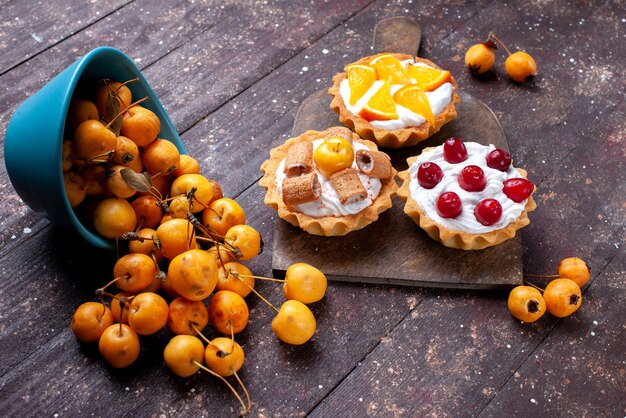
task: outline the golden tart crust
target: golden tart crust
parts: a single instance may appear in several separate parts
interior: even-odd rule
[[[390,179],[381,181],[381,189],[379,194],[372,204],[356,214],[344,216],[328,216],[316,218],[297,211],[284,204],[282,197],[277,191],[276,184],[276,171],[282,160],[286,157],[288,149],[293,145],[300,142],[308,142],[327,137],[326,131],[318,131],[310,130],[300,135],[287,140],[284,144],[272,149],[270,153],[270,158],[261,165],[260,169],[263,173],[263,177],[259,181],[259,185],[267,190],[264,200],[265,204],[276,209],[279,217],[313,235],[328,236],[342,236],[354,231],[365,227],[378,219],[379,214],[392,207],[392,198],[396,193],[398,187],[395,181],[397,171],[392,168],[392,175]],[[376,144],[370,141],[361,139],[357,134],[352,133],[352,141],[360,143],[373,150],[378,150]]]
[[[398,177],[402,180],[402,184],[397,193],[400,198],[405,202],[404,212],[410,217],[433,239],[440,242],[447,247],[465,250],[479,250],[499,244],[515,236],[517,230],[529,224],[528,213],[536,209],[536,204],[531,194],[528,199],[524,209],[518,218],[503,228],[486,233],[474,234],[449,229],[441,225],[436,223],[429,217],[425,213],[423,209],[412,197],[410,191],[410,176],[409,169],[417,159],[418,155],[407,159],[409,166],[407,169],[398,173]],[[527,178],[527,172],[521,168],[516,168],[523,178]],[[425,152],[432,148],[426,148]]]
[[[339,116],[340,122],[352,129],[363,138],[376,142],[380,147],[391,148],[398,148],[412,146],[428,138],[440,130],[442,126],[456,118],[456,105],[461,101],[457,91],[457,84],[452,76],[450,81],[454,88],[450,104],[441,112],[435,116],[435,127],[426,121],[418,126],[392,130],[376,127],[365,119],[351,113],[347,108],[339,92],[340,83],[347,78],[347,72],[337,73],[333,78],[333,86],[329,88],[328,93],[333,97],[330,106]],[[413,59],[417,61],[441,70],[441,68],[429,60],[405,54],[391,54],[398,59],[403,60]],[[367,64],[382,53],[360,59],[356,64]]]

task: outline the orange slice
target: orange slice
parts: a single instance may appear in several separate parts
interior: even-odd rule
[[[351,105],[354,105],[368,90],[376,80],[376,70],[372,67],[368,65],[356,64],[352,64],[347,67],[347,77],[350,90],[350,96],[349,101]]]
[[[422,116],[435,128],[435,119],[433,114],[427,97],[423,90],[418,85],[409,85],[400,89],[394,94],[393,99],[398,104]]]
[[[373,59],[369,64],[376,69],[378,79],[388,81],[392,84],[400,84],[404,85],[409,84],[410,78],[405,68],[403,67],[401,62],[391,54],[383,54]]]
[[[369,121],[376,120],[389,120],[398,119],[398,115],[396,109],[396,105],[391,95],[389,83],[386,81],[369,100],[359,113],[359,116]]]
[[[416,84],[424,91],[432,91],[439,87],[451,79],[451,75],[449,71],[445,71],[427,66],[417,65],[409,65],[407,69],[408,75],[416,80]]]

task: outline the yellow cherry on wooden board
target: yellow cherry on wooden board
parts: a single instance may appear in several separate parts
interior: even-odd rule
[[[354,160],[354,151],[350,141],[339,137],[332,137],[322,142],[314,151],[314,161],[321,173],[328,179],[334,173],[351,166]]]

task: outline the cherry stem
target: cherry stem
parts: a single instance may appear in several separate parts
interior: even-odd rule
[[[246,410],[246,414],[250,412],[251,406],[251,400],[248,392],[245,386],[235,370],[233,368],[233,373],[235,377],[246,396],[248,406]]]
[[[225,242],[221,244],[221,241],[224,237],[218,234],[213,230],[200,223],[196,217],[190,212],[188,215],[188,219],[192,224],[195,227],[201,232],[208,236],[207,240],[217,245],[219,244],[226,248],[235,258],[241,258],[242,254],[240,249],[230,244]]]
[[[247,278],[252,278],[262,280],[277,282],[283,283],[286,281],[283,279],[279,279],[267,277],[251,275],[239,274],[240,277]]]
[[[152,186],[150,190],[147,192],[149,193],[160,201],[163,199],[162,195],[158,189],[154,186]],[[153,189],[157,192],[156,193],[152,191]]]
[[[557,278],[560,276],[558,275],[538,275],[534,274],[524,273],[523,275],[528,277],[539,278]]]
[[[197,236],[197,240],[199,240],[204,242],[208,242],[212,244],[216,245],[220,242],[215,241],[213,238],[201,236]]]
[[[254,293],[263,301],[269,306],[274,309],[278,314],[280,312],[277,308],[261,295],[251,286],[242,279],[239,274],[235,272],[231,272],[231,273],[234,277],[238,279]]]
[[[524,283],[534,288],[535,288],[543,293],[544,291],[544,289],[538,286],[537,286],[530,282],[525,280],[523,280]]]
[[[147,97],[145,97],[134,102],[130,104],[122,110],[106,125],[105,124],[105,128],[109,129],[110,127],[114,122],[115,121],[132,107],[141,103],[148,100],[150,98],[146,96]]]
[[[224,266],[225,262],[224,264],[220,251],[220,243],[217,243],[215,244],[217,257],[220,263],[221,268],[223,269],[226,274],[226,272]],[[226,251],[228,251],[227,248]]]
[[[508,55],[512,55],[510,51],[504,43],[492,32],[490,32],[489,35],[488,39],[492,39],[492,38],[498,42],[505,50],[508,54]]]
[[[128,84],[139,81],[139,77],[132,79],[126,81],[119,86],[117,90],[116,88],[116,92],[122,88],[122,87],[127,85]]]
[[[108,287],[114,283],[121,279],[125,279],[131,276],[128,273],[123,276],[122,276],[115,278],[108,283],[104,286],[96,290],[99,291],[103,291],[102,292]]]
[[[240,396],[232,386],[225,378],[206,367],[200,363],[194,360],[192,360],[193,363],[201,369],[210,374],[222,380],[228,387],[238,400],[241,404],[242,408],[247,411],[246,406]]]
[[[106,312],[106,305],[102,296],[100,296],[100,301],[102,305],[103,309],[102,313],[99,318],[99,320],[103,320],[102,319]]]
[[[207,344],[219,350],[219,349],[220,348],[215,345],[205,336],[203,334],[195,325],[193,322],[190,322],[190,325],[193,330],[194,328],[194,330],[200,338],[204,340]]]

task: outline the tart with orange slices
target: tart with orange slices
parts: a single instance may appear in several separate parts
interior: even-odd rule
[[[260,166],[263,176],[258,184],[266,189],[265,204],[277,210],[279,217],[311,234],[323,236],[341,236],[364,227],[377,220],[380,214],[392,206],[392,199],[398,187],[394,180],[397,173],[386,154],[378,150],[375,143],[363,139],[345,127],[333,127],[323,131],[310,130],[296,137],[288,139],[285,143],[271,150],[269,159]]]
[[[396,148],[411,146],[429,137],[440,130],[442,126],[454,119],[457,115],[455,106],[460,100],[457,90],[457,84],[450,72],[442,69],[429,60],[404,54],[381,53],[377,55],[363,58],[356,62],[347,65],[344,72],[335,75],[329,93],[333,98],[330,106],[339,116],[339,120],[362,137],[374,141],[381,147]]]

